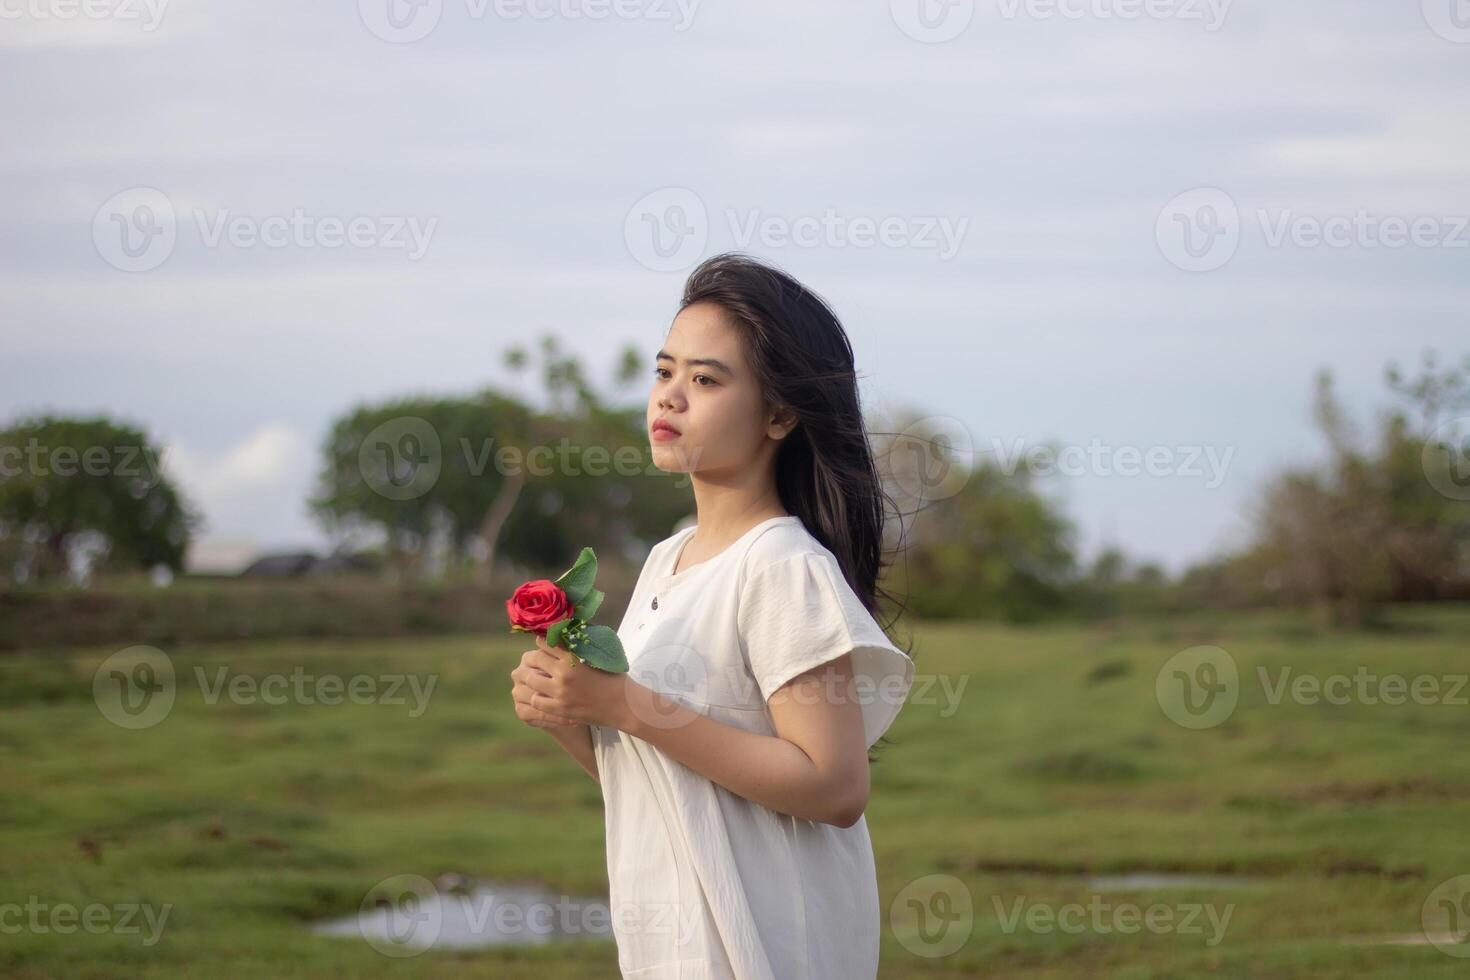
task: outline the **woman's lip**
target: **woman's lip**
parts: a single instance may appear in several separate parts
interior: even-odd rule
[[[672,435],[679,435],[679,431],[666,423],[657,422],[651,427],[651,431],[656,433],[661,431],[670,433]]]
[[[677,438],[680,434],[670,428],[665,426],[652,428],[651,433],[651,438],[661,441],[667,441]]]

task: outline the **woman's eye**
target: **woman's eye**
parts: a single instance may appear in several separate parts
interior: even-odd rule
[[[707,385],[701,384],[698,386],[710,386],[718,383],[711,376],[700,374],[695,376],[695,381],[698,382],[702,379],[711,383]],[[655,376],[660,379],[664,379],[667,369],[660,367],[654,369]]]

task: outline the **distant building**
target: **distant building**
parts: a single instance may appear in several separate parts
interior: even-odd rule
[[[185,570],[192,574],[232,576],[255,578],[285,578],[318,575],[371,572],[379,567],[372,555],[343,552],[321,555],[309,549],[297,549],[274,551],[264,550],[252,541],[240,539],[210,539],[191,544],[185,558]]]
[[[239,573],[243,577],[294,577],[369,572],[376,570],[377,564],[371,557],[359,554],[334,553],[323,557],[311,552],[283,552],[259,556]]]
[[[291,577],[307,574],[318,559],[312,552],[285,552],[274,554],[268,554],[258,557],[238,573],[245,577]]]
[[[192,541],[187,549],[184,561],[184,568],[187,573],[209,575],[238,575],[260,555],[260,550],[255,542],[245,539],[232,539],[214,538]]]

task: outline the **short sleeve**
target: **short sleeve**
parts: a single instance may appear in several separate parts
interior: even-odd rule
[[[907,698],[914,678],[914,661],[892,643],[845,580],[832,557],[816,552],[805,552],[775,561],[748,573],[741,587],[737,620],[745,659],[765,701],[793,677],[851,652],[854,680],[850,693],[862,706],[866,744],[870,747],[889,728]]]

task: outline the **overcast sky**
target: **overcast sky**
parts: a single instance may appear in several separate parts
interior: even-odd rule
[[[304,511],[328,420],[361,399],[516,384],[497,359],[506,343],[555,331],[603,379],[626,342],[652,355],[665,333],[684,275],[701,256],[739,247],[778,262],[830,300],[851,334],[870,412],[914,411],[957,420],[980,453],[1051,441],[1080,453],[1051,483],[1081,527],[1084,553],[1108,543],[1175,569],[1238,541],[1247,507],[1270,471],[1321,453],[1308,413],[1313,372],[1329,367],[1349,408],[1365,423],[1390,398],[1380,379],[1386,361],[1415,365],[1423,347],[1464,354],[1470,280],[1470,6],[1463,0],[1240,0],[877,0],[808,3],[648,0],[346,0],[312,4],[271,0],[0,0],[0,414],[106,412],[143,426],[166,446],[165,463],[208,517],[206,536],[277,546],[326,542]],[[1123,475],[1131,453],[1153,457],[1157,475]]]

